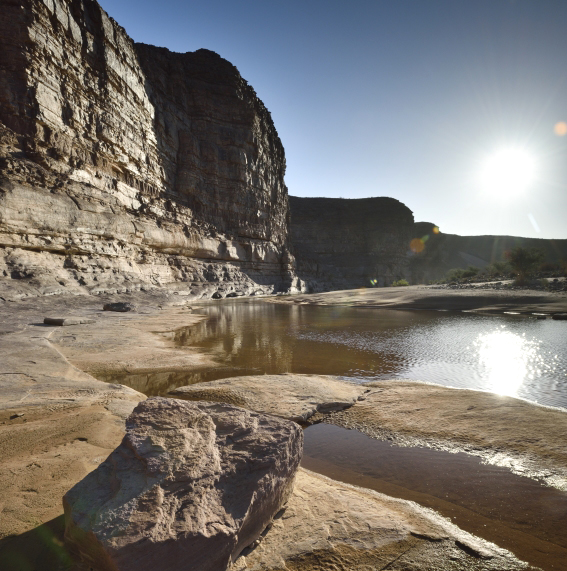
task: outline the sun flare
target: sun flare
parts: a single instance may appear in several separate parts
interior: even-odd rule
[[[499,196],[507,198],[522,192],[533,182],[535,173],[535,162],[532,156],[525,151],[518,149],[504,149],[495,153],[487,158],[484,164],[481,177],[484,189]]]

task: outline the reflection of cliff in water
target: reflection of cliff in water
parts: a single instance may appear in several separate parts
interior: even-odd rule
[[[217,368],[209,368],[193,371],[164,371],[145,373],[126,373],[98,374],[97,378],[102,381],[112,383],[118,383],[127,386],[148,396],[161,396],[165,395],[170,391],[178,387],[197,383],[210,381],[228,377],[246,374],[253,374],[253,371],[245,371],[221,367]]]
[[[335,332],[372,328],[405,328],[416,322],[415,312],[389,312],[386,318],[376,319],[376,314],[345,308],[327,308],[258,302],[236,301],[194,308],[196,312],[206,314],[209,318],[196,325],[178,330],[170,336],[176,345],[198,347],[210,354],[225,366],[243,369],[254,369],[257,374],[274,374],[287,372],[347,376],[356,376],[363,370],[363,376],[372,376],[400,371],[404,364],[403,356],[394,352],[371,353],[364,349],[347,344],[329,342],[325,335]]]

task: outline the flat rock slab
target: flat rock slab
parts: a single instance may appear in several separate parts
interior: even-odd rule
[[[323,413],[344,409],[353,405],[365,392],[365,387],[327,376],[291,374],[235,377],[177,388],[170,392],[171,395],[189,400],[197,401],[201,400],[228,403],[252,410],[285,418],[299,422],[305,422],[317,412]]]
[[[339,570],[358,571],[385,569],[392,571],[473,571],[535,569],[515,558],[510,552],[463,531],[433,511],[404,500],[395,499],[373,491],[337,482],[300,468],[297,478],[295,489],[286,509],[274,522],[270,530],[255,549],[246,551],[236,562],[233,571],[266,571],[270,570],[307,571]]]
[[[195,403],[158,397],[140,403],[126,422],[127,432],[120,446],[99,467],[71,489],[64,497],[66,526],[65,539],[68,549],[91,568],[108,571],[127,570],[137,571],[163,569],[195,571],[224,571],[243,549],[254,542],[289,498],[302,453],[304,433],[295,423],[220,403]]]
[[[366,399],[350,409],[331,414],[325,421],[349,428],[353,428],[379,439],[388,439],[399,445],[424,446],[455,452],[462,451],[482,457],[485,461],[508,468],[520,475],[537,478],[558,489],[567,490],[567,410],[542,406],[521,399],[479,391],[452,388],[411,381],[380,381],[363,385],[371,390]]]
[[[72,318],[74,317],[66,318],[59,318],[47,317],[43,319],[45,325],[61,326],[68,326],[86,324],[91,324],[97,322],[93,319],[87,318]]]

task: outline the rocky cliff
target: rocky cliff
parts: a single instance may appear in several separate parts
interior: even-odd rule
[[[207,49],[183,54],[133,42],[124,31],[94,0],[0,0],[0,279],[4,298],[73,291],[90,293],[138,290],[166,286],[194,296],[221,296],[292,290],[302,287],[294,272],[294,261],[289,251],[287,190],[284,183],[285,153],[267,109],[233,65]]]
[[[437,228],[433,223],[425,222],[416,222],[412,232],[411,250],[408,263],[408,272],[412,283],[425,283],[429,281],[442,279],[448,271],[454,268],[466,268],[470,265],[482,268],[492,263],[501,261],[505,259],[505,253],[518,246],[540,249],[545,255],[545,261],[552,263],[567,262],[567,239],[559,240],[487,235],[477,236],[463,236],[439,232]]]
[[[317,291],[388,285],[406,274],[406,257],[412,235],[414,221],[412,211],[396,199],[383,197],[358,199],[304,198],[290,196],[291,220],[291,237],[297,262],[298,276],[307,283],[309,290]]]

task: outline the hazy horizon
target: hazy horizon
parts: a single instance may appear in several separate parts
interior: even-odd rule
[[[287,165],[286,182],[290,195],[302,197],[357,198],[384,196],[398,199],[413,211],[415,220],[436,223],[442,232],[463,235],[507,235],[538,238],[567,239],[567,135],[567,64],[563,55],[567,50],[567,1],[483,0],[456,3],[452,0],[362,0],[353,4],[315,0],[274,5],[253,0],[235,3],[224,0],[212,0],[205,5],[166,0],[156,3],[145,0],[100,0],[101,5],[135,41],[162,46],[178,53],[210,48],[235,65],[270,111],[286,152]],[[512,149],[518,151],[505,176],[499,169],[487,184],[486,164],[495,153]]]

